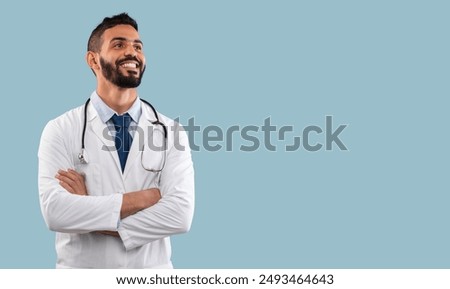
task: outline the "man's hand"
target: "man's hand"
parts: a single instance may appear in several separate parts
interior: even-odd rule
[[[73,194],[82,195],[86,196],[87,194],[88,196],[87,190],[85,184],[85,177],[74,170],[70,169],[66,171],[62,170],[58,170],[58,174],[55,176],[59,181],[60,185],[69,192]]]

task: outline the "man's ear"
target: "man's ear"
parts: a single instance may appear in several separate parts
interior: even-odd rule
[[[86,61],[90,68],[94,71],[101,69],[98,63],[97,57],[97,53],[96,53],[92,51],[88,51],[86,55]]]

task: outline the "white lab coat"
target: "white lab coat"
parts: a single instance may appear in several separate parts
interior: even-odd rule
[[[144,170],[141,164],[141,155],[142,145],[147,145],[148,129],[155,117],[148,105],[142,103],[142,113],[138,124],[140,128],[135,134],[123,175],[116,149],[109,151],[104,146],[114,148],[114,139],[103,135],[108,133],[108,128],[100,119],[93,105],[89,103],[85,141],[85,154],[88,164],[81,164],[78,158],[81,146],[84,106],[76,108],[49,122],[43,131],[39,149],[39,192],[41,209],[46,223],[51,230],[56,231],[57,268],[172,268],[170,235],[187,232],[190,228],[194,209],[194,172],[186,133],[180,126],[174,131],[174,121],[160,114],[159,118],[168,127],[168,146],[166,163],[160,177],[161,200],[153,206],[119,221],[123,193],[154,187],[159,174]],[[85,175],[86,184],[89,196],[82,196],[71,194],[61,187],[55,177],[59,169],[66,169],[72,168]],[[152,161],[160,161],[163,152],[146,151],[144,162],[147,168],[157,168],[159,164],[152,165]],[[110,230],[119,232],[120,238],[103,235],[93,231]]]

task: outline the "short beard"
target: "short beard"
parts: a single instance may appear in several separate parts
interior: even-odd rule
[[[116,62],[115,66],[111,63],[100,57],[100,62],[102,69],[102,73],[104,77],[112,83],[121,88],[137,88],[140,84],[146,67],[144,65],[140,71],[139,78],[132,75],[128,76],[123,75],[120,71],[119,64]],[[123,61],[124,59],[119,60]]]

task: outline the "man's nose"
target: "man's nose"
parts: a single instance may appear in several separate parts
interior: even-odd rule
[[[127,44],[125,51],[125,55],[128,56],[136,56],[137,54],[137,53],[133,45],[134,44]]]

